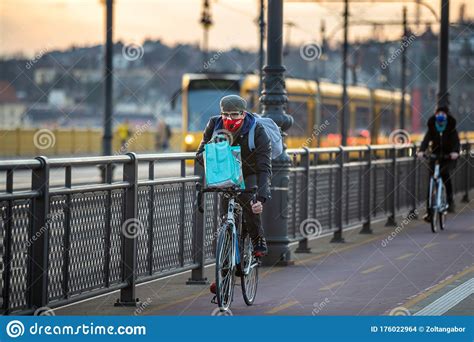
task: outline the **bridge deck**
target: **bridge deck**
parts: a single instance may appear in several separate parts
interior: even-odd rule
[[[247,307],[242,300],[240,287],[236,286],[232,308],[232,315],[365,315],[402,314],[408,310],[413,314],[468,280],[474,277],[474,200],[467,204],[458,204],[458,213],[448,215],[448,229],[437,234],[432,234],[429,226],[420,219],[412,221],[389,241],[387,237],[396,230],[392,227],[383,227],[383,223],[374,224],[374,235],[360,235],[357,229],[345,232],[346,244],[329,244],[330,237],[313,240],[311,244],[312,254],[295,254],[296,265],[288,267],[261,267],[259,287],[255,306]],[[54,310],[57,315],[210,315],[217,306],[210,303],[211,296],[206,285],[184,285],[189,273],[183,274],[144,284],[137,288],[137,295],[143,304],[138,308],[115,307],[111,304],[117,299],[118,292]],[[448,310],[445,314],[472,314],[472,294]],[[212,278],[214,267],[208,267],[207,276]]]

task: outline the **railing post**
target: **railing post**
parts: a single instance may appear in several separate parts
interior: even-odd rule
[[[367,154],[365,157],[367,163],[366,168],[364,186],[364,196],[366,205],[365,206],[365,221],[359,234],[372,234],[373,232],[371,228],[371,207],[372,209],[371,200],[371,184],[372,162],[372,150],[370,145],[367,145]]]
[[[299,197],[302,201],[301,206],[301,216],[304,220],[298,224],[301,226],[305,220],[309,218],[309,198],[310,190],[309,192],[310,180],[310,153],[308,147],[303,147],[305,153],[301,155],[301,163],[305,170],[303,176],[303,180],[304,188]],[[297,248],[294,253],[311,253],[311,250],[308,245],[308,236],[303,236],[303,239],[300,240]]]
[[[391,182],[389,188],[390,188],[390,192],[388,196],[390,210],[390,214],[387,219],[385,226],[396,226],[397,224],[395,219],[396,213],[396,199],[397,183],[397,179],[396,175],[397,169],[396,147],[394,145],[390,150],[392,162],[391,165],[391,175],[389,178]]]
[[[203,199],[202,197],[204,212],[202,213],[198,210],[194,210],[193,220],[193,259],[195,264],[199,264],[197,268],[192,270],[191,276],[186,283],[189,285],[200,285],[207,284],[208,280],[205,276],[205,217],[206,213],[206,194],[203,194]],[[204,168],[199,162],[195,161],[194,166],[194,175],[200,176],[202,181],[204,180]],[[195,204],[196,196],[194,202]]]
[[[412,164],[414,174],[411,178],[411,186],[412,208],[410,211],[408,216],[417,219],[418,217],[417,204],[418,206],[418,191],[417,182],[419,169],[418,171],[418,165],[417,148],[416,144],[413,144],[411,148],[412,150],[413,159]]]
[[[2,296],[3,301],[2,304],[3,314],[9,314],[10,308],[10,299],[11,277],[11,273],[12,265],[11,267],[12,253],[12,237],[13,215],[13,200],[8,200],[6,211],[2,212],[4,222],[3,251],[2,262],[3,260],[2,281],[3,281]],[[11,194],[13,191],[13,170],[8,170],[6,173],[6,192]]]
[[[48,221],[49,213],[49,163],[46,157],[43,156],[35,158],[41,162],[41,167],[32,171],[32,190],[39,191],[39,196],[32,199],[31,223],[31,233],[29,237],[29,256],[28,265],[29,267],[27,292],[28,290],[29,307],[35,309],[43,307],[47,305],[49,299],[48,292],[48,273],[49,241]]]
[[[345,242],[342,235],[343,231],[343,181],[344,155],[344,151],[342,145],[339,148],[338,156],[337,154],[338,172],[336,186],[336,200],[337,202],[336,207],[337,229],[334,233],[333,237],[331,240],[332,243],[341,243]]]
[[[470,143],[468,140],[465,145],[465,184],[465,193],[462,199],[462,202],[467,203],[469,203],[470,199],[469,200],[470,182],[470,172],[471,170],[469,158],[472,156],[470,148],[471,149]]]
[[[122,243],[121,254],[121,261],[122,281],[126,283],[127,287],[120,289],[120,297],[115,304],[115,306],[137,306],[139,302],[135,295],[137,254],[137,242],[138,236],[144,232],[144,224],[140,222],[137,215],[138,211],[137,201],[138,197],[138,161],[135,153],[127,153],[131,160],[123,165],[123,180],[130,185],[125,189],[124,208],[124,220],[121,229],[121,239]]]

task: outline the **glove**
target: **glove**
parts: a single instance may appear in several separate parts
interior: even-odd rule
[[[453,161],[454,160],[458,159],[459,155],[460,154],[456,152],[452,152],[450,153],[450,157]]]
[[[423,151],[419,151],[418,153],[417,151],[417,157],[421,159],[424,158],[425,154]]]

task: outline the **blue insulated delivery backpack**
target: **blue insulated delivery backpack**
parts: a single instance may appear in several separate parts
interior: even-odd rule
[[[242,172],[241,153],[240,146],[230,146],[228,140],[222,139],[224,140],[215,142],[213,141],[205,145],[204,158],[205,175],[206,187],[216,187],[220,188],[238,186],[244,190],[245,186]]]

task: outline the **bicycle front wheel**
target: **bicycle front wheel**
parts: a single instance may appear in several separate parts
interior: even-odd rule
[[[255,257],[253,251],[253,245],[250,237],[247,233],[242,240],[241,265],[241,284],[242,292],[245,303],[249,306],[253,304],[255,299],[257,290],[258,282],[258,261]]]
[[[234,276],[232,266],[232,258],[233,238],[231,230],[226,226],[222,226],[218,239],[216,258],[216,297],[218,305],[221,311],[227,311],[232,303],[234,284]]]
[[[430,210],[431,218],[431,229],[433,233],[437,233],[438,229],[439,211],[438,212],[437,201],[437,186],[436,182],[432,182],[431,202],[431,206]]]
[[[445,229],[446,215],[448,206],[447,201],[447,195],[445,186],[443,184],[441,191],[441,207],[439,211],[439,215],[438,220],[440,230],[444,230]]]

